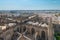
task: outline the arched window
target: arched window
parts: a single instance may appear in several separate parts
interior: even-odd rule
[[[22,27],[20,27],[19,30],[20,34],[22,31]]]
[[[33,27],[31,30],[31,31],[32,36],[35,32],[35,29]]]
[[[22,31],[22,27],[18,27],[17,29],[18,30],[16,31],[21,33]]]
[[[25,32],[26,31],[26,27],[24,26],[23,28],[23,32]]]
[[[41,40],[40,35],[37,35],[36,40]]]
[[[18,27],[17,30],[18,32],[22,33],[26,31],[26,27],[24,26],[20,26],[22,27]]]
[[[43,30],[41,33],[41,39],[44,40],[45,40],[45,32]]]

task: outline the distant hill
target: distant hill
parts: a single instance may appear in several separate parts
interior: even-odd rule
[[[15,14],[18,13],[16,14],[20,13],[18,14],[25,13],[60,13],[60,10],[0,10],[0,14],[3,13],[7,13],[5,14],[11,13]]]

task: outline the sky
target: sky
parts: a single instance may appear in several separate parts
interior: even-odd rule
[[[60,0],[0,0],[0,10],[60,10]]]

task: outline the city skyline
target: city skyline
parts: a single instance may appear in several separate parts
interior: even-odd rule
[[[60,0],[1,0],[0,3],[0,10],[60,10]]]

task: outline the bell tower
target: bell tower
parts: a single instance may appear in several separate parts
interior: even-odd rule
[[[48,23],[49,27],[48,28],[48,40],[53,40],[54,32],[52,21],[52,18],[50,16],[48,19],[49,22]]]

